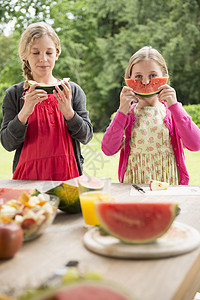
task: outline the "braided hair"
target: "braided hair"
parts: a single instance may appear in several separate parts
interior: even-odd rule
[[[28,80],[33,80],[33,78],[30,65],[29,64],[28,60],[23,60],[22,68],[24,77]]]

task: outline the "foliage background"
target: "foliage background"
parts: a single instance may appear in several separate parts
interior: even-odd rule
[[[119,94],[124,82],[124,72],[131,55],[140,48],[146,45],[151,45],[161,52],[166,60],[169,69],[171,85],[176,89],[178,98],[184,105],[190,105],[189,109],[198,119],[199,113],[199,106],[192,107],[200,103],[200,79],[200,0],[194,0],[156,0],[152,1],[146,0],[63,0],[0,0],[0,12],[1,22],[0,45],[1,52],[0,61],[0,103],[7,87],[13,84],[24,80],[22,75],[21,66],[18,56],[18,45],[21,34],[28,24],[38,21],[45,21],[54,27],[61,40],[62,52],[60,57],[55,66],[54,73],[58,78],[69,77],[83,88],[87,96],[87,106],[95,131],[104,131],[110,121],[110,116],[117,110],[119,103]],[[8,35],[4,33],[12,24],[12,29]]]

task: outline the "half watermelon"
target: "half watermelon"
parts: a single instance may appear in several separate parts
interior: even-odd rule
[[[155,241],[155,240],[161,236],[169,229],[175,218],[177,214],[178,209],[178,205],[175,203],[150,203],[140,202],[142,203],[134,202],[136,203],[130,202],[125,203],[119,202],[96,202],[95,205],[96,213],[101,227],[109,234],[118,238],[123,242],[132,243],[143,244]]]
[[[160,88],[160,87],[168,82],[168,77],[162,77],[158,78],[152,78],[150,82],[147,84],[142,84],[141,80],[136,80],[131,78],[125,80],[127,85],[128,86],[133,89],[134,93],[137,95],[139,95],[145,97],[149,97],[153,95],[157,94],[161,91]]]

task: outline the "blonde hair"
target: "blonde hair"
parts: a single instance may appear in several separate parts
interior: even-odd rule
[[[164,76],[168,76],[168,69],[165,61],[162,55],[155,49],[150,46],[145,46],[137,51],[136,53],[132,55],[129,61],[127,68],[125,72],[125,79],[131,77],[133,66],[137,63],[143,60],[147,60],[151,59],[155,61],[160,65],[163,77]]]
[[[30,25],[27,28],[23,33],[20,40],[18,52],[19,52],[19,56],[22,62],[22,66],[23,74],[27,81],[28,80],[33,80],[31,69],[29,63],[25,58],[29,55],[31,47],[35,39],[39,38],[46,34],[47,35],[51,38],[55,45],[56,51],[58,55],[62,52],[61,51],[60,40],[53,28],[49,25],[44,22],[38,22]]]

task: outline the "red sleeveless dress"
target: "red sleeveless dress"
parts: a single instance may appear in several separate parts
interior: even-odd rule
[[[53,94],[49,94],[47,99],[36,105],[33,113],[28,117],[28,125],[22,150],[17,166],[13,175],[13,179],[28,180],[49,180],[64,181],[79,176],[79,174],[74,152],[71,136],[69,134],[66,123],[62,114],[59,109],[57,99]]]

